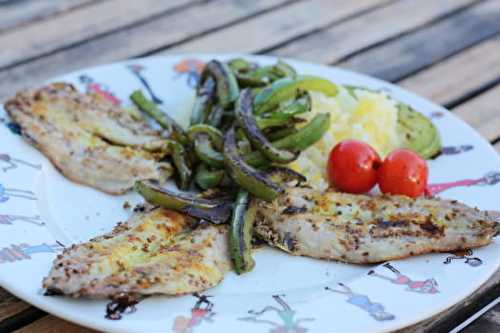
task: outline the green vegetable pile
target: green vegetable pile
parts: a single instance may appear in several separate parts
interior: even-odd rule
[[[189,128],[183,128],[140,91],[133,92],[130,97],[137,107],[156,121],[169,134],[163,149],[168,152],[175,169],[176,184],[180,190],[188,190],[196,186],[206,194],[197,195],[186,192],[173,192],[146,181],[138,182],[135,188],[149,203],[185,213],[199,219],[218,224],[230,223],[229,246],[235,270],[238,274],[252,270],[254,263],[251,254],[251,240],[255,209],[252,205],[253,198],[271,201],[284,191],[283,183],[291,181],[305,182],[304,176],[282,166],[298,158],[301,151],[316,143],[330,127],[330,117],[328,113],[318,114],[298,129],[296,125],[305,121],[299,115],[310,111],[312,103],[308,91],[317,91],[329,96],[337,95],[337,85],[319,77],[298,75],[291,66],[280,60],[274,65],[260,66],[239,58],[225,62],[213,60],[206,64],[197,87]],[[218,195],[207,196],[207,189]]]
[[[150,203],[178,211],[210,223],[221,224],[229,223],[229,246],[235,271],[240,274],[251,270],[255,265],[251,255],[251,242],[255,208],[252,204],[253,198],[271,201],[284,191],[283,183],[292,181],[303,182],[305,177],[283,166],[298,158],[300,152],[317,142],[330,127],[330,113],[318,113],[306,124],[296,125],[306,120],[297,116],[311,111],[312,103],[308,92],[317,91],[329,96],[335,96],[338,91],[336,85],[327,80],[313,76],[298,75],[291,66],[280,60],[274,65],[260,66],[240,58],[224,62],[213,60],[206,64],[196,89],[196,96],[191,115],[189,128],[185,129],[139,91],[133,92],[130,98],[138,108],[156,121],[169,134],[163,149],[168,152],[176,171],[175,177],[178,189],[189,190],[195,186],[203,192],[199,195],[186,192],[174,192],[145,181],[136,183],[136,190]],[[438,132],[429,119],[399,102],[398,129],[404,139],[405,146],[428,158],[439,153],[441,146]],[[366,89],[361,87],[345,86],[349,89]]]

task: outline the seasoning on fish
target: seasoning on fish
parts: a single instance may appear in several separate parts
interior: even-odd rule
[[[61,173],[75,182],[90,186],[109,194],[122,194],[131,189],[137,180],[156,180],[163,183],[173,172],[170,163],[158,161],[166,154],[160,150],[165,144],[159,132],[152,129],[134,113],[114,105],[100,96],[92,93],[86,94],[79,92],[73,85],[65,83],[52,83],[39,89],[20,92],[5,103],[5,109],[13,121],[20,126],[22,134],[27,141],[43,153]]]
[[[263,201],[258,202],[255,230],[258,235],[272,245],[292,254],[359,264],[375,263],[433,252],[446,252],[478,247],[489,244],[494,236],[500,234],[500,220],[487,212],[483,212],[458,202],[432,198],[422,198],[414,199],[403,196],[378,196],[356,195],[329,191],[323,192],[307,188],[289,188],[286,193],[270,203]]]
[[[43,280],[43,286],[50,294],[62,294],[74,297],[105,298],[113,298],[124,294],[137,296],[158,294],[167,295],[178,295],[202,291],[215,286],[222,280],[225,273],[231,269],[228,246],[227,230],[226,226],[216,226],[208,224],[193,229],[193,218],[162,208],[150,208],[144,212],[140,212],[131,217],[127,222],[117,225],[112,232],[93,239],[88,242],[71,246],[55,259],[50,274]]]

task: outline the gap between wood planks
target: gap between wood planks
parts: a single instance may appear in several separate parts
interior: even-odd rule
[[[147,0],[138,1],[134,0],[106,0],[78,10],[69,12],[1,34],[0,35],[0,45],[4,46],[0,56],[0,69],[7,69],[44,55],[49,55],[57,51],[80,44],[88,40],[126,28],[131,28],[140,24],[168,14],[172,14],[180,10],[202,3],[202,0],[171,0],[167,1]]]
[[[471,6],[480,0],[438,1],[431,1],[422,6],[422,1],[414,0],[405,0],[396,2],[379,8],[359,17],[347,21],[342,24],[333,24],[326,28],[298,39],[294,39],[268,49],[257,51],[257,53],[267,52],[279,56],[287,57],[292,56],[306,61],[319,62],[327,64],[339,62],[349,57],[363,52],[404,36],[425,26],[448,17]],[[412,15],[403,15],[410,12]]]
[[[464,11],[425,27],[393,42],[387,43],[341,62],[342,66],[390,81],[396,81],[417,73],[421,70],[462,51],[480,42],[500,33],[500,1],[481,1]]]
[[[232,0],[220,0],[215,5],[211,2],[197,5],[175,13],[175,15],[166,15],[159,18],[90,40],[86,42],[28,62],[0,72],[0,100],[20,89],[43,81],[58,74],[66,73],[76,69],[132,57],[167,44],[177,43],[186,40],[203,33],[226,27],[248,17],[256,16],[284,5],[291,1],[285,0],[259,0],[240,2],[236,2]]]
[[[169,45],[159,50],[159,54],[177,52],[198,52],[219,53],[232,52],[236,50],[241,53],[258,53],[261,49],[271,48],[302,36],[321,30],[334,24],[338,24],[352,19],[378,8],[383,7],[395,2],[395,0],[366,0],[362,1],[342,0],[319,0],[311,2],[302,2],[287,6],[281,9],[244,22],[239,22],[228,28],[215,33],[209,34],[180,45]],[[241,38],[244,34],[245,38]]]
[[[120,59],[147,52],[153,49],[167,45],[174,45],[203,34],[208,30],[233,24],[237,26],[242,17],[250,17],[256,27],[262,27],[259,17],[251,14],[281,4],[276,0],[269,1],[264,5],[261,0],[245,3],[245,8],[236,5],[231,1],[220,1],[216,7],[209,4],[197,6],[173,15],[150,21],[132,29],[124,29],[118,32],[95,39],[82,44],[24,64],[5,71],[0,72],[0,99],[27,85],[47,79],[52,76],[90,65]],[[439,1],[441,7],[437,7],[432,0],[427,7],[431,15],[445,15],[471,2],[473,0]],[[409,20],[413,25],[407,25],[402,27],[411,28],[426,23],[430,18],[415,8],[415,4],[420,1],[404,1],[404,5],[410,3],[410,7],[395,7],[409,10],[413,14]],[[378,34],[370,34],[371,40],[358,40],[355,33],[343,40],[357,39],[364,47],[368,43],[378,43],[377,36],[385,37]],[[355,2],[357,7],[349,6],[361,10],[374,2]],[[402,17],[401,12],[394,10],[389,18],[397,23],[396,17]],[[262,35],[257,41],[265,42],[268,32],[262,31]],[[196,26],[182,24],[187,21],[199,21]],[[257,49],[262,49],[263,45],[256,44]],[[354,42],[350,48],[355,50],[356,46]],[[294,37],[286,34],[285,39]],[[348,24],[349,20],[341,26]],[[245,10],[247,15],[242,15]],[[379,19],[372,23],[380,22]],[[92,57],[87,56],[92,53]]]
[[[102,0],[53,0],[49,1],[32,0],[28,1],[12,1],[0,5],[0,34],[11,29],[36,22],[40,20],[55,16],[72,10],[76,10],[92,4],[98,1],[104,1]]]

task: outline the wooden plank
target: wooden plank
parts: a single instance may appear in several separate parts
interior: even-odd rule
[[[467,48],[500,32],[500,1],[483,1],[455,15],[449,17],[403,37],[352,57],[340,63],[342,66],[390,81],[399,80],[428,66]]]
[[[10,29],[20,25],[39,20],[46,17],[54,15],[86,5],[97,1],[95,0],[30,0],[28,1],[13,1],[0,4],[0,33],[4,30]]]
[[[18,299],[0,287],[0,327],[2,322],[11,317],[16,315],[29,308],[30,305]]]
[[[440,104],[446,105],[457,101],[478,89],[500,78],[500,36],[481,43],[422,71],[398,83],[402,86]]]
[[[64,332],[79,333],[93,333],[97,332],[97,331],[80,326],[61,319],[54,316],[46,316],[18,330],[14,331],[14,333],[60,333]]]
[[[364,0],[360,1],[344,0],[317,0],[311,1],[299,2],[235,25],[226,29],[205,36],[170,49],[165,52],[234,52],[234,51],[251,53],[260,51],[314,30],[322,28],[342,19],[373,7],[387,2],[387,0]]]
[[[2,48],[0,55],[0,68],[10,66],[71,45],[146,19],[162,14],[176,8],[199,1],[191,0],[172,0],[168,1],[146,0],[139,1],[133,0],[110,0],[98,2],[94,5],[85,7],[75,11],[71,11],[34,24],[24,26],[0,35],[0,44]]]
[[[162,16],[144,23],[93,39],[84,43],[15,67],[0,72],[0,101],[22,88],[39,83],[56,75],[69,72],[77,69],[106,62],[114,61],[146,53],[155,49],[178,43],[194,38],[199,35],[222,28],[248,17],[272,10],[289,2],[289,0],[261,0],[247,1],[222,0],[215,2],[210,2],[191,7],[171,15]]]
[[[498,304],[482,316],[468,326],[463,330],[463,333],[489,332],[500,332],[500,304]]]
[[[271,50],[271,54],[286,57],[292,57],[308,61],[326,63],[334,63],[356,52],[400,35],[460,9],[478,1],[476,0],[444,0],[440,1],[428,0],[405,0],[392,3],[372,11],[366,14],[346,21],[341,24],[333,26],[319,32],[291,42],[281,47]],[[411,15],[405,15],[401,13],[411,13]]]
[[[500,137],[500,115],[498,103],[500,100],[500,85],[497,86],[459,106],[453,109],[454,113],[459,116],[483,135],[487,140],[492,141]]]

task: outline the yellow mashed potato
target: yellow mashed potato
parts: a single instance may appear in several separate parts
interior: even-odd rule
[[[382,92],[372,92],[364,90],[356,90],[349,92],[346,88],[339,86],[339,93],[334,97],[327,97],[319,93],[311,93],[312,101],[312,112],[307,113],[305,117],[309,120],[318,113],[330,113],[330,127],[321,140],[311,147],[301,153],[300,157],[288,166],[306,176],[310,185],[318,189],[326,189],[328,185],[326,170],[327,161],[330,150],[339,142],[346,139],[357,139],[368,143],[379,153],[382,158],[394,149],[402,145],[397,132],[398,112],[395,102]]]

